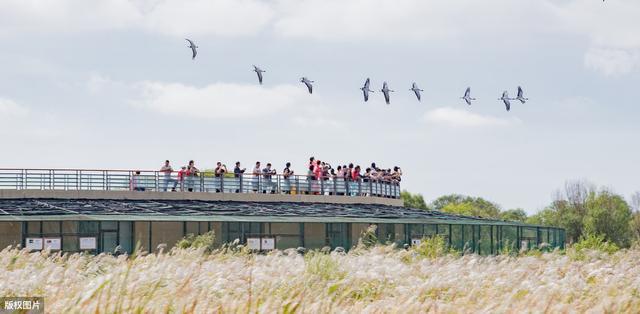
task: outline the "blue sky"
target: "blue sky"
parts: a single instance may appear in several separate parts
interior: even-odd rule
[[[164,0],[45,1],[37,0],[2,0],[0,6],[0,132],[4,145],[0,167],[158,168],[167,157],[178,166],[193,158],[202,168],[213,167],[218,159],[229,165],[238,159],[248,166],[257,160],[272,162],[280,171],[289,160],[300,174],[309,155],[338,164],[352,161],[364,166],[373,161],[386,167],[401,166],[405,173],[404,188],[422,193],[430,200],[442,194],[455,193],[482,196],[509,208],[521,207],[532,213],[544,207],[566,180],[585,179],[627,196],[639,190],[640,156],[637,91],[640,80],[640,2],[632,0],[518,0],[463,0],[441,1],[415,0],[282,0],[278,1],[234,0],[190,1]],[[358,89],[368,76],[377,91],[385,80],[393,90],[391,106],[385,105],[381,93],[375,92],[365,104]],[[497,99],[505,88],[512,93],[522,84],[530,101],[525,104],[514,103],[509,113]],[[469,85],[478,100],[470,107],[458,99]],[[316,81],[314,95],[308,95],[298,79],[304,75]],[[200,48],[196,61],[191,60],[185,37],[192,38]],[[258,86],[251,64],[265,68],[265,85]],[[414,80],[425,90],[420,103],[408,90]]]

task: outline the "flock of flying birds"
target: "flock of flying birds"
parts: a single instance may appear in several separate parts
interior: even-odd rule
[[[499,100],[503,102],[507,111],[510,111],[511,107],[511,100],[518,100],[523,104],[529,99],[524,97],[524,93],[522,88],[518,85],[517,90],[517,98],[510,98],[508,91],[505,90]],[[396,91],[389,89],[387,81],[384,81],[381,91],[384,97],[386,104],[390,105],[390,93]],[[370,79],[366,78],[365,85],[359,89],[362,90],[364,101],[367,102],[369,98],[369,93],[373,93],[374,91],[370,89]],[[307,88],[309,93],[313,94],[313,85],[314,81],[310,80],[306,77],[302,77],[300,80]],[[468,86],[462,98],[469,106],[476,98],[471,98],[471,88]],[[417,83],[413,82],[410,91],[413,91],[418,101],[421,101],[421,93],[423,90],[418,87]],[[263,73],[266,72],[253,64],[253,70],[257,75],[259,83],[263,83]],[[192,60],[196,58],[198,48],[192,40],[186,39],[189,43],[189,47],[192,51]]]

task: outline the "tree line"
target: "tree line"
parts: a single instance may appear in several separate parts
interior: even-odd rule
[[[628,199],[607,188],[597,186],[585,181],[568,181],[562,189],[558,189],[550,204],[540,211],[530,217],[523,208],[503,209],[498,204],[482,198],[456,194],[444,195],[429,203],[426,202],[421,194],[414,194],[404,190],[401,194],[405,207],[429,210],[433,210],[462,215],[509,221],[513,221],[539,225],[560,227],[566,229],[566,238],[568,243],[574,243],[589,235],[601,236],[607,241],[622,247],[628,247],[635,243],[640,241],[640,191],[635,193]]]

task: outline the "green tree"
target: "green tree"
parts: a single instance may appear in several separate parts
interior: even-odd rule
[[[631,231],[635,241],[640,243],[640,191],[632,195],[631,200],[631,206],[633,211],[632,218],[630,225]]]
[[[628,204],[623,197],[605,190],[598,193],[593,192],[589,194],[586,203],[587,212],[584,222],[584,231],[588,234],[599,235],[604,236],[605,241],[614,243],[622,247],[626,247],[630,245],[631,237],[630,223],[632,219],[632,212]]]
[[[401,199],[403,200],[404,206],[405,207],[421,209],[427,210],[429,209],[422,195],[417,193],[413,194],[405,190],[401,192]]]
[[[598,190],[592,185],[583,181],[573,181],[565,184],[564,190],[557,193],[556,199],[544,210],[528,218],[526,223],[554,226],[564,228],[566,232],[566,238],[569,243],[574,243],[586,235],[602,236],[607,241],[614,243],[619,246],[625,247],[630,245],[633,225],[631,209],[622,196],[614,194],[606,190]]]
[[[431,205],[433,209],[455,214],[496,219],[500,219],[501,211],[500,207],[496,204],[479,197],[474,197],[455,194],[442,196],[435,200]]]
[[[508,221],[512,221],[525,222],[527,219],[527,215],[526,213],[523,209],[520,208],[516,209],[512,209],[504,211],[500,213],[500,219]]]

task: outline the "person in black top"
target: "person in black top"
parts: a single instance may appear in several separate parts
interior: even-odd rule
[[[290,179],[294,174],[294,170],[293,172],[290,168],[291,165],[290,162],[287,162],[285,167],[283,171],[283,189],[282,189],[285,194],[290,194],[291,192],[291,183]]]
[[[238,160],[235,164],[234,173],[235,177],[238,178],[242,176],[242,175],[246,170],[246,168],[240,168],[240,163]]]
[[[239,193],[241,188],[242,184],[243,175],[246,170],[246,168],[240,168],[240,163],[238,160],[235,164],[234,172],[234,176],[236,179],[236,183],[238,187],[235,191],[237,193]]]

